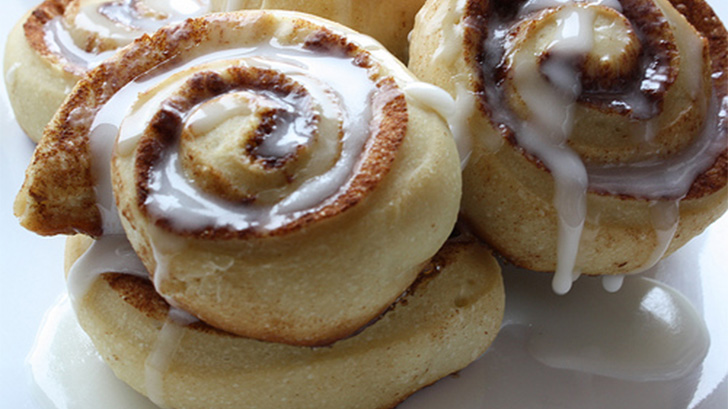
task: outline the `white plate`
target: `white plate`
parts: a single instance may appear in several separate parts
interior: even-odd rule
[[[488,353],[468,368],[418,393],[401,405],[402,409],[427,408],[557,408],[728,409],[728,249],[728,214],[682,249],[645,274],[683,294],[704,321],[710,338],[710,345],[704,360],[677,379],[643,381],[625,380],[568,369],[558,369],[533,357],[528,326],[511,326],[501,333]],[[41,238],[22,229],[12,215],[12,204],[34,145],[27,139],[14,121],[2,83],[0,89],[0,408],[37,409],[50,407],[32,380],[28,357],[46,311],[61,299],[65,289],[62,275],[63,238]],[[1,51],[11,26],[36,2],[19,0],[5,0],[0,18]],[[513,284],[523,272],[509,271],[506,276],[511,300],[507,309],[513,315]],[[723,21],[728,21],[728,3],[724,0],[709,0]],[[534,274],[528,280],[548,284],[547,278]],[[577,283],[575,290],[591,284],[586,279],[583,284]],[[654,344],[657,349],[667,344],[659,341]],[[633,281],[641,278],[627,278],[626,287]],[[650,308],[662,308],[659,303]]]

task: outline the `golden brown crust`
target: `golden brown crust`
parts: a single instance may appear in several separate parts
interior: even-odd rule
[[[61,107],[44,133],[43,142],[37,146],[15,206],[15,215],[20,218],[23,226],[41,235],[71,234],[80,233],[96,237],[102,234],[101,213],[95,205],[97,201],[93,188],[95,184],[89,150],[89,136],[93,118],[98,108],[108,101],[123,86],[167,59],[182,43],[191,48],[203,40],[206,20],[195,20],[184,26],[170,28],[156,36],[144,36],[127,48],[125,60],[111,60],[101,64],[82,79]]]

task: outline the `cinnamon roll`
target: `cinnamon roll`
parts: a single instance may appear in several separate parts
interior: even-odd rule
[[[4,62],[6,82],[11,104],[19,124],[31,139],[39,142],[43,130],[74,85],[84,73],[139,36],[152,33],[163,26],[208,13],[249,9],[283,9],[307,12],[334,20],[375,37],[399,57],[404,59],[407,54],[407,35],[413,26],[414,15],[425,0],[408,0],[395,3],[385,2],[318,1],[314,2],[281,0],[266,1],[212,0],[45,0],[25,16],[13,29],[8,37]]]
[[[357,334],[327,347],[314,348],[263,342],[228,334],[198,321],[171,307],[157,293],[123,237],[106,236],[86,250],[91,239],[75,235],[67,243],[67,265],[72,265],[68,278],[73,304],[82,327],[89,335],[100,354],[118,377],[162,407],[215,409],[249,407],[264,408],[371,409],[393,407],[415,391],[461,369],[482,354],[495,337],[502,319],[504,304],[503,285],[497,264],[486,248],[471,241],[451,241],[426,265],[416,283],[377,320]]]
[[[707,4],[699,0],[502,1],[454,0],[427,2],[416,21],[411,43],[410,68],[422,79],[443,87],[451,98],[442,104],[455,104],[453,125],[464,160],[462,216],[473,230],[513,263],[533,270],[554,271],[554,290],[564,294],[578,275],[619,275],[644,271],[697,235],[726,210],[728,199],[726,184],[728,83],[727,35],[724,27]],[[620,278],[606,280],[617,288]]]
[[[426,103],[407,93],[419,83],[397,59],[373,40],[329,21],[292,12],[246,12],[205,16],[161,29],[152,36],[142,37],[93,70],[79,82],[52,121],[36,149],[14,209],[24,226],[42,235],[82,233],[94,237],[124,233],[152,276],[156,290],[169,302],[213,326],[246,337],[298,345],[322,345],[346,337],[380,314],[406,290],[450,234],[457,216],[461,185],[456,147],[445,122]]]

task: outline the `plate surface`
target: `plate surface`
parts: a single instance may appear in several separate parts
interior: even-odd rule
[[[702,319],[710,341],[705,358],[693,365],[665,379],[636,380],[614,375],[625,373],[625,368],[615,368],[611,374],[597,371],[585,359],[570,360],[548,355],[538,348],[549,343],[537,330],[519,315],[519,295],[534,294],[548,300],[550,285],[546,276],[507,269],[506,278],[509,301],[507,312],[509,323],[486,355],[464,370],[418,393],[401,405],[401,409],[480,408],[556,408],[725,409],[728,405],[728,241],[728,214],[685,247],[640,277],[626,278],[625,289],[635,288],[643,284],[662,289],[676,289]],[[2,82],[0,91],[0,261],[0,407],[17,409],[39,409],[52,407],[33,381],[29,363],[29,355],[47,311],[62,300],[65,290],[62,269],[63,238],[41,238],[22,229],[12,215],[12,204],[34,146],[15,123]],[[4,45],[9,30],[35,2],[24,0],[4,0],[0,22],[0,55],[4,54]],[[657,316],[670,311],[669,298],[644,297],[652,302],[648,307]],[[724,0],[709,0],[723,21],[728,21],[728,3]],[[576,295],[595,286],[594,280],[581,279],[574,288]],[[517,284],[525,273],[534,285],[542,284],[543,289],[523,288]],[[53,400],[70,409],[84,409],[60,398]],[[651,345],[665,349],[671,346],[658,340]],[[566,327],[564,334],[576,333],[578,329]]]

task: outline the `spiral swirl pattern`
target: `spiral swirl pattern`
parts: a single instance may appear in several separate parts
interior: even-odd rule
[[[203,71],[194,74],[155,111],[149,112],[148,106],[156,107],[158,98],[132,110],[130,130],[124,124],[120,130],[120,158],[131,151],[127,145],[137,144],[134,171],[137,175],[136,185],[142,187],[138,201],[155,218],[165,217],[164,223],[200,233],[212,224],[228,231],[223,235],[244,234],[252,229],[274,230],[288,223],[289,216],[296,215],[305,209],[315,209],[328,198],[334,196],[342,185],[348,184],[349,193],[341,194],[341,200],[330,199],[330,209],[320,209],[318,215],[333,214],[357,202],[385,174],[404,135],[405,127],[397,126],[407,121],[404,96],[392,81],[385,79],[373,81],[368,78],[366,57],[355,66],[348,59],[312,57],[306,50],[287,50],[298,62],[276,61],[274,49],[257,48],[252,60],[219,72]],[[373,119],[376,134],[367,156],[358,164]],[[355,166],[359,167],[360,177],[346,183]],[[137,131],[134,124],[149,123],[147,130]],[[321,75],[342,72],[346,74],[326,79]],[[183,199],[169,200],[181,191]],[[215,201],[212,196],[222,197],[226,203]],[[178,143],[178,153],[168,147]],[[158,89],[156,95],[167,95],[163,89]],[[200,187],[209,195],[194,192]]]
[[[412,40],[411,67],[420,77],[443,87],[470,112],[469,129],[460,136],[470,148],[470,160],[464,172],[463,214],[477,232],[515,263],[534,270],[556,271],[554,286],[557,292],[567,292],[573,278],[581,274],[620,274],[645,270],[707,226],[725,210],[725,171],[726,31],[706,4],[699,1],[677,4],[681,10],[693,7],[700,18],[685,17],[671,3],[661,0],[587,1],[535,0],[511,2],[475,1],[429,2],[419,16]],[[492,195],[492,191],[514,193]]]
[[[401,64],[372,39],[325,21],[295,13],[248,12],[206,16],[162,29],[153,36],[140,39],[89,73],[69,96],[39,146],[15,208],[26,227],[44,234],[81,232],[95,237],[126,234],[154,281],[156,289],[171,304],[220,329],[259,339],[304,345],[322,345],[348,335],[377,316],[412,283],[423,265],[446,240],[455,222],[461,186],[456,148],[441,117],[404,93],[408,86],[417,82]],[[66,169],[61,181],[57,169]]]

